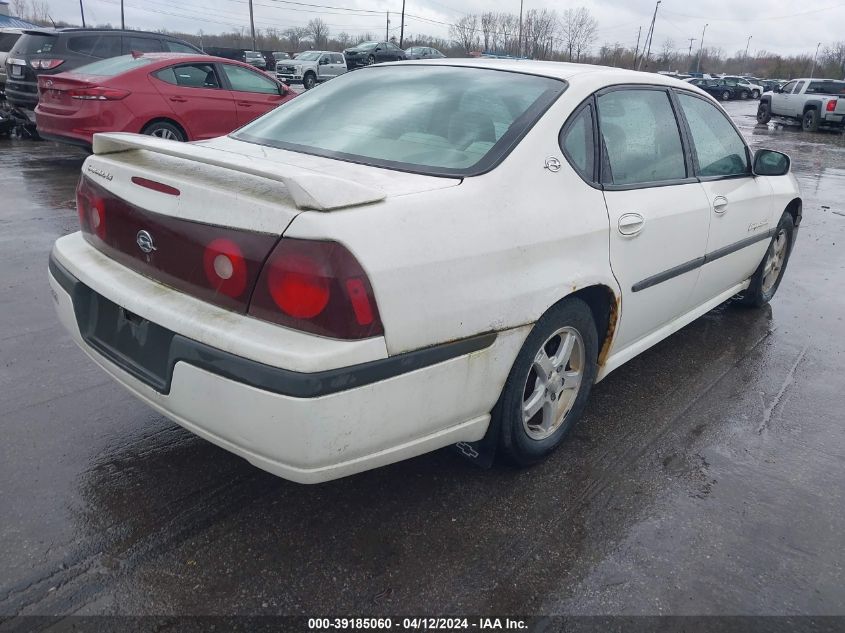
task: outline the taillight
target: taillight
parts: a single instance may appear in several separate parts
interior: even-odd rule
[[[830,112],[834,112],[837,106],[837,101],[836,99],[832,99],[827,102],[826,109],[826,111]]]
[[[102,240],[106,239],[106,207],[105,200],[94,191],[89,184],[85,177],[81,178],[77,188],[77,209],[80,221],[81,227],[83,231],[94,234]]]
[[[56,68],[62,64],[66,61],[62,59],[32,59],[31,62],[32,67],[36,69],[46,70],[50,70]]]
[[[265,264],[258,281],[249,308],[249,314],[258,318],[312,333],[340,339],[358,339],[382,335],[383,329],[372,288],[366,274],[354,256],[338,242],[284,238],[279,241]]]
[[[86,100],[96,100],[100,101],[111,100],[119,100],[124,98],[131,94],[130,91],[103,87],[93,87],[89,88],[70,89],[67,94],[73,99]]]

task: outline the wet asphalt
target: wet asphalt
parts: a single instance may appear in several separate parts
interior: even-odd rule
[[[804,221],[783,283],[770,306],[755,311],[724,304],[619,369],[595,388],[585,416],[565,446],[546,462],[530,470],[479,470],[446,450],[334,482],[307,487],[281,480],[194,436],[132,398],[87,359],[57,323],[47,282],[47,256],[54,239],[77,229],[73,191],[84,153],[51,143],[0,139],[0,607],[0,614],[426,614],[449,613],[596,614],[845,614],[845,207],[845,137],[828,133],[808,134],[794,128],[756,126],[753,102],[726,105],[752,145],[789,152],[803,191]]]

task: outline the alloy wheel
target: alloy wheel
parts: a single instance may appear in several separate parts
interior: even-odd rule
[[[579,393],[585,369],[585,347],[581,334],[572,327],[563,327],[554,332],[539,349],[533,361],[524,385],[522,409],[524,430],[530,439],[539,441],[548,438],[559,428],[574,405]]]
[[[788,237],[785,229],[781,228],[778,233],[771,246],[764,266],[763,277],[762,290],[764,294],[768,295],[774,287],[779,277],[785,261],[786,257],[788,241]]]
[[[177,136],[172,130],[165,128],[160,128],[153,131],[151,135],[157,137],[168,140],[180,140]]]

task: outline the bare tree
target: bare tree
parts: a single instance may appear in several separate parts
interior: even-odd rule
[[[345,48],[349,47],[352,42],[352,38],[349,34],[345,32],[341,32],[335,38],[337,42],[340,46],[340,48]]]
[[[674,40],[670,38],[664,41],[661,52],[661,62],[664,66],[670,63],[676,51],[676,46]]]
[[[551,47],[558,24],[556,12],[545,9],[531,9],[525,15],[523,22],[523,39],[530,57],[540,59],[550,57]]]
[[[562,26],[562,35],[565,46],[568,52],[568,61],[580,61],[582,56],[588,53],[595,36],[597,28],[597,22],[586,7],[580,7],[576,9],[569,8],[564,12]]]
[[[478,16],[474,14],[464,16],[451,26],[449,30],[450,37],[467,53],[477,48],[478,40],[477,34],[478,30]]]
[[[499,35],[499,40],[505,53],[517,54],[516,48],[517,44],[516,37],[519,21],[516,15],[508,13],[500,13],[497,20]]]
[[[283,35],[288,40],[291,50],[298,51],[302,44],[302,40],[309,35],[309,31],[303,27],[293,27],[284,31]]]
[[[11,5],[12,15],[18,17],[22,18],[26,17],[27,9],[27,0],[12,0]]]
[[[489,11],[481,14],[480,20],[483,42],[483,50],[488,51],[496,48],[496,33],[498,26],[498,14]]]
[[[315,18],[310,20],[306,28],[309,36],[313,38],[315,49],[323,48],[326,46],[327,40],[330,30],[327,24],[320,18]]]

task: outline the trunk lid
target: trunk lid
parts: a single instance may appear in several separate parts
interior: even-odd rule
[[[93,145],[94,155],[85,160],[78,198],[80,217],[86,239],[105,254],[141,274],[228,309],[245,312],[265,260],[294,218],[304,210],[330,211],[379,202],[389,196],[404,195],[458,184],[460,180],[402,173],[258,146],[231,139],[218,139],[204,143],[182,143],[133,134],[95,134]]]
[[[39,105],[41,110],[47,113],[68,115],[76,112],[83,106],[88,105],[86,101],[71,98],[71,91],[98,86],[97,79],[89,76],[75,76],[68,74],[63,74],[52,76],[42,74],[38,78]]]

